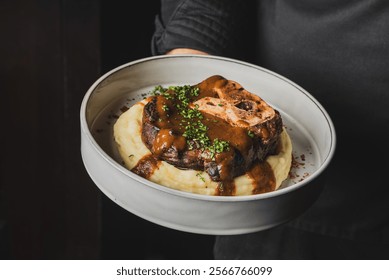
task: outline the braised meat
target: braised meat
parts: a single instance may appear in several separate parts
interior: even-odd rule
[[[165,89],[161,87],[148,101],[144,108],[142,128],[142,140],[156,158],[167,162],[181,169],[192,169],[207,172],[214,181],[223,181],[230,180],[245,173],[255,161],[263,161],[267,155],[275,153],[283,125],[280,114],[259,97],[245,90],[240,84],[219,76],[213,76],[194,86],[172,87]]]

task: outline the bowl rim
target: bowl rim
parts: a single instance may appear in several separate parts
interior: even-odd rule
[[[99,77],[90,87],[87,91],[82,101],[80,109],[81,137],[85,136],[98,154],[114,168],[128,177],[154,189],[160,191],[173,195],[186,198],[205,201],[228,202],[241,202],[265,199],[280,196],[296,190],[306,185],[318,177],[329,165],[334,155],[337,141],[334,125],[329,115],[322,105],[311,94],[291,80],[275,72],[257,65],[239,60],[220,56],[210,55],[181,54],[175,55],[162,55],[146,57],[125,63],[116,67]],[[330,149],[319,168],[313,173],[302,181],[281,189],[265,193],[240,196],[213,196],[182,191],[170,188],[150,181],[132,172],[120,164],[105,152],[100,146],[94,138],[88,126],[86,118],[86,111],[89,100],[94,90],[108,77],[125,68],[134,66],[143,63],[155,60],[168,59],[183,59],[181,58],[189,59],[187,58],[214,60],[229,62],[247,67],[254,68],[273,76],[294,87],[312,101],[319,109],[327,121],[330,132]]]

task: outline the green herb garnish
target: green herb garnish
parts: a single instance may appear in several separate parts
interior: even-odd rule
[[[160,95],[168,99],[172,100],[174,105],[178,112],[183,117],[179,125],[184,128],[183,136],[186,138],[189,149],[194,149],[194,143],[197,147],[208,151],[212,160],[214,160],[217,153],[221,153],[229,150],[229,143],[226,141],[218,139],[211,140],[207,134],[208,128],[202,121],[204,118],[201,112],[197,109],[200,107],[196,104],[195,106],[191,105],[194,99],[199,95],[200,91],[198,87],[187,85],[182,86],[170,86],[167,88],[160,86],[156,86],[152,92],[152,96]],[[166,111],[169,109],[167,105],[163,105],[162,109]],[[223,106],[221,103],[219,106]]]
[[[205,178],[202,176],[202,172],[198,172],[196,175],[201,181],[205,182]]]
[[[221,153],[225,151],[229,151],[229,144],[228,142],[223,140],[220,140],[217,138],[213,141],[212,145],[207,148],[210,152],[210,156],[214,161],[216,153]]]

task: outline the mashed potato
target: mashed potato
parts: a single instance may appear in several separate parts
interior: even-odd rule
[[[138,164],[141,159],[152,154],[143,142],[141,137],[143,108],[147,101],[141,101],[133,106],[121,115],[114,126],[114,137],[120,154],[126,167],[131,170]],[[166,162],[161,161],[148,179],[154,182],[165,186],[171,188],[183,191],[207,195],[213,195],[217,194],[218,182],[212,181],[207,173],[195,170],[185,170],[179,169]],[[281,134],[279,154],[275,155],[267,156],[266,161],[270,166],[273,171],[275,180],[275,189],[278,189],[283,181],[287,178],[291,167],[292,157],[292,143],[285,129]],[[234,195],[252,195],[255,188],[255,184],[251,176],[247,173],[234,179],[235,189]]]

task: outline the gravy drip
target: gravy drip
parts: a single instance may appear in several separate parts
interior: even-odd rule
[[[252,193],[255,194],[265,193],[267,192],[274,191],[276,186],[276,182],[275,178],[274,173],[270,165],[270,164],[265,161],[261,161],[263,162],[256,162],[252,167],[247,173],[252,180],[253,180],[254,186]]]
[[[147,155],[140,159],[136,166],[131,169],[131,171],[140,176],[144,178],[149,179],[152,175],[156,169],[158,169],[159,164],[160,164],[158,160],[151,154]]]

